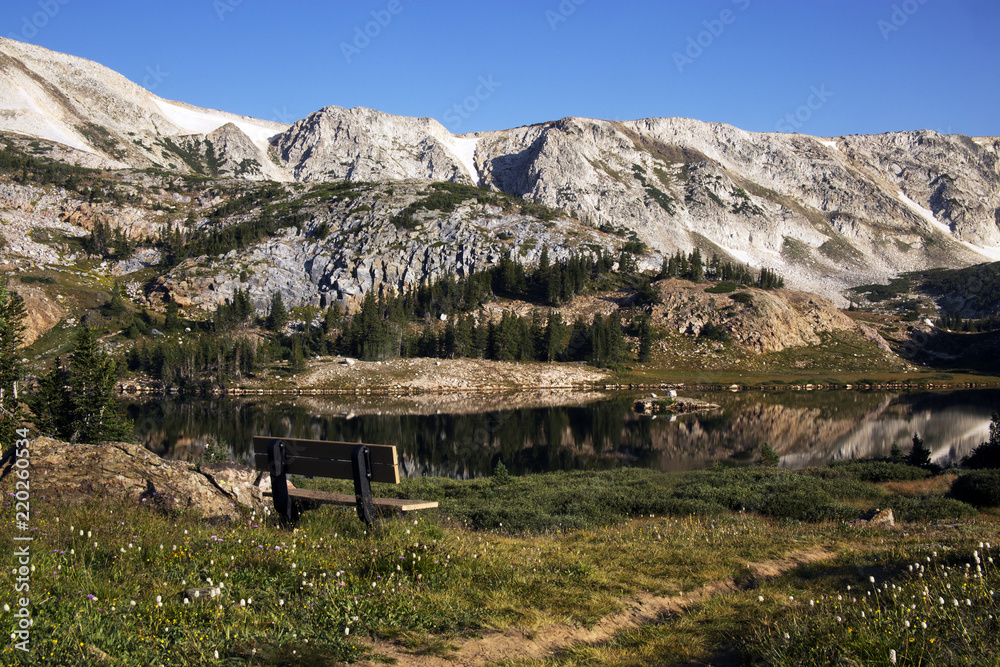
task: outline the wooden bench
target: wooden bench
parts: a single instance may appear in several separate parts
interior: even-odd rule
[[[370,526],[375,518],[375,508],[384,508],[402,512],[439,507],[436,502],[371,497],[370,483],[377,482],[396,484],[400,482],[398,459],[395,446],[255,436],[253,440],[255,468],[270,473],[275,508],[282,519],[291,523],[298,521],[299,505],[319,504],[355,505],[360,519]],[[354,480],[355,495],[342,494],[288,487],[287,475]]]

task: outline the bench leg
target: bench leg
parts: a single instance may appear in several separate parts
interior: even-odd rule
[[[272,493],[276,510],[279,516],[284,522],[293,523],[298,522],[298,507],[288,494],[286,471],[286,456],[284,442],[276,439],[271,441],[268,447],[268,459],[269,469],[272,486]]]
[[[362,444],[352,449],[352,465],[354,476],[355,493],[357,510],[360,519],[366,524],[370,526],[374,523],[375,513],[370,486],[371,475],[370,450]]]

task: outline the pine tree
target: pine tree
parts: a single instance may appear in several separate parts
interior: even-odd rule
[[[760,459],[758,460],[759,465],[767,467],[777,467],[780,463],[780,457],[770,444],[765,442],[762,447]]]
[[[691,279],[695,282],[701,282],[704,278],[704,268],[702,256],[700,251],[697,247],[691,254]]]
[[[893,443],[891,447],[890,454],[890,461],[896,463],[904,463],[906,459],[902,449],[897,443]]]
[[[71,442],[95,444],[102,441],[119,440],[131,433],[132,425],[121,414],[115,398],[115,387],[118,377],[116,363],[98,346],[96,332],[82,324],[77,330],[74,346],[65,368],[58,359],[55,368],[42,378],[39,395],[33,406],[43,428]]]
[[[651,319],[647,314],[641,318],[639,325],[639,343],[638,362],[647,362],[651,361],[654,341],[653,328],[651,324]]]
[[[16,292],[8,291],[5,284],[0,284],[0,451],[4,451],[18,439],[16,430],[23,427],[24,416],[17,391],[17,384],[23,376],[23,369],[17,357],[17,350],[23,342],[24,323],[26,312],[23,300]]]
[[[457,356],[457,343],[458,337],[456,324],[450,319],[445,328],[444,335],[440,345],[439,353],[442,358],[455,358]]]
[[[174,332],[181,329],[181,321],[179,315],[179,307],[175,300],[171,300],[167,305],[164,326],[164,330],[167,332]]]
[[[626,275],[632,275],[638,272],[638,263],[634,254],[625,250],[622,250],[619,256],[619,273]]]
[[[288,321],[288,314],[280,291],[275,291],[272,296],[269,313],[266,324],[268,330],[279,333],[283,330]]]
[[[624,332],[619,317],[615,314],[610,314],[605,323],[607,334],[608,345],[607,350],[607,365],[610,367],[618,366],[621,362],[625,351],[625,345]]]
[[[324,333],[328,333],[339,325],[342,317],[339,303],[335,302],[333,306],[329,307],[325,312],[324,315],[322,328]]]
[[[918,434],[914,434],[913,439],[913,446],[907,462],[912,466],[927,467],[931,464],[930,449],[926,447],[923,441]]]
[[[566,327],[560,314],[554,311],[550,311],[542,335],[542,340],[540,358],[541,361],[554,361],[561,357],[565,349],[563,342],[566,335]]]
[[[289,359],[289,370],[294,373],[302,372],[306,367],[303,350],[302,340],[300,335],[297,334],[292,337],[290,354]]]
[[[671,277],[672,269],[670,258],[666,255],[664,255],[662,261],[661,267],[659,272],[656,277],[657,281]]]
[[[667,263],[667,268],[665,277],[669,278],[676,277],[678,273],[679,267],[679,261],[677,255],[672,255],[669,259]]]
[[[558,306],[563,301],[564,287],[562,271],[558,264],[549,269],[546,274],[546,300],[549,305],[554,306]]]

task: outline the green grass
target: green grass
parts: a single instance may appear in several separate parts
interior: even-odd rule
[[[511,534],[557,532],[573,529],[600,529],[638,516],[687,515],[718,516],[730,512],[751,512],[780,519],[848,521],[857,517],[862,510],[895,505],[906,514],[907,520],[964,518],[978,514],[971,505],[935,495],[917,499],[891,495],[875,482],[924,479],[927,471],[909,466],[875,461],[853,461],[828,468],[810,469],[801,472],[767,467],[719,467],[709,470],[666,473],[629,467],[603,471],[557,472],[504,479],[502,483],[495,478],[461,481],[438,478],[405,479],[401,485],[372,485],[376,495],[438,501],[447,515],[474,530],[498,531]],[[299,486],[339,492],[350,492],[350,481],[318,480],[297,480]]]
[[[964,532],[934,528],[918,537],[893,532],[878,535],[878,545],[860,546],[862,536],[845,529],[829,536],[839,541],[857,541],[858,549],[830,561],[804,565],[783,576],[755,583],[666,615],[652,623],[620,631],[604,641],[583,643],[558,652],[554,659],[511,661],[511,667],[596,664],[618,667],[656,665],[735,664],[797,667],[803,665],[890,665],[893,650],[898,665],[996,665],[1000,656],[1000,643],[996,638],[997,615],[1000,610],[995,590],[1000,582],[1000,574],[992,560],[999,550],[993,545],[998,531],[995,523],[969,524]]]
[[[366,657],[378,660],[379,642],[394,641],[407,652],[448,656],[468,638],[511,627],[539,633],[556,623],[588,627],[627,608],[626,601],[644,595],[675,596],[724,583],[720,591],[672,617],[627,630],[599,643],[569,647],[553,661],[558,664],[678,664],[724,654],[795,664],[806,638],[822,651],[852,651],[851,655],[877,655],[885,640],[874,635],[844,638],[844,627],[829,622],[835,606],[830,597],[847,584],[861,588],[871,573],[879,582],[913,586],[913,576],[904,568],[935,549],[934,566],[950,567],[950,582],[931,577],[923,583],[985,586],[963,577],[973,540],[1000,542],[995,517],[948,519],[948,529],[927,521],[894,533],[866,533],[840,522],[870,505],[884,506],[901,498],[874,483],[753,467],[670,474],[633,470],[456,481],[433,479],[404,480],[399,495],[441,499],[441,509],[403,518],[386,518],[376,529],[365,529],[351,508],[326,507],[305,513],[294,531],[251,514],[230,525],[210,524],[191,511],[165,513],[144,503],[101,500],[75,505],[36,494],[32,498],[32,657],[26,663],[7,642],[0,650],[1,664],[99,664],[98,650],[119,665],[177,664],[330,665]],[[979,628],[969,639],[941,633],[938,640],[996,655],[997,634],[961,610],[933,608],[936,632],[947,623]],[[748,566],[820,549],[842,553],[839,561],[808,566],[793,576],[770,580],[748,575]],[[962,598],[976,599],[972,610],[981,617],[989,601],[962,587]],[[215,589],[218,595],[184,601],[186,589]],[[12,563],[14,544],[0,541],[0,562]],[[17,606],[12,586],[0,590],[0,605]],[[979,550],[989,586],[996,576],[984,550]],[[15,509],[9,497],[0,519],[11,526]],[[863,602],[868,605],[896,603],[887,596]],[[785,632],[799,632],[800,641],[782,641]],[[891,613],[906,618],[901,599]],[[811,597],[824,613],[805,605]]]
[[[816,568],[805,581],[799,597],[765,615],[759,630],[748,644],[748,653],[766,665],[830,664],[891,664],[890,654],[895,653],[895,665],[996,665],[1000,659],[1000,644],[995,640],[1000,604],[994,590],[1000,583],[1000,573],[992,561],[995,548],[973,538],[957,539],[953,537],[939,549],[931,545],[909,545],[866,558],[860,563],[843,560],[844,571],[869,572],[868,577],[851,577],[852,584],[843,584],[830,574],[830,568]]]

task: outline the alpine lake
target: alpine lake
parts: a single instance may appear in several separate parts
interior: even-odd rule
[[[490,475],[500,460],[515,475],[561,470],[589,470],[631,466],[667,471],[705,468],[719,463],[750,464],[758,459],[762,445],[768,442],[781,457],[781,466],[792,468],[820,465],[839,459],[886,457],[895,443],[908,453],[914,433],[932,450],[932,461],[945,466],[954,464],[989,437],[990,415],[1000,408],[1000,388],[950,391],[867,391],[849,390],[797,391],[681,392],[682,397],[699,399],[717,405],[718,409],[695,413],[647,415],[635,412],[635,401],[651,397],[651,393],[565,393],[553,392],[400,396],[244,397],[199,398],[171,397],[130,401],[125,404],[139,442],[162,457],[193,462],[226,458],[251,463],[253,435],[397,445],[405,477],[436,476],[464,479]]]

